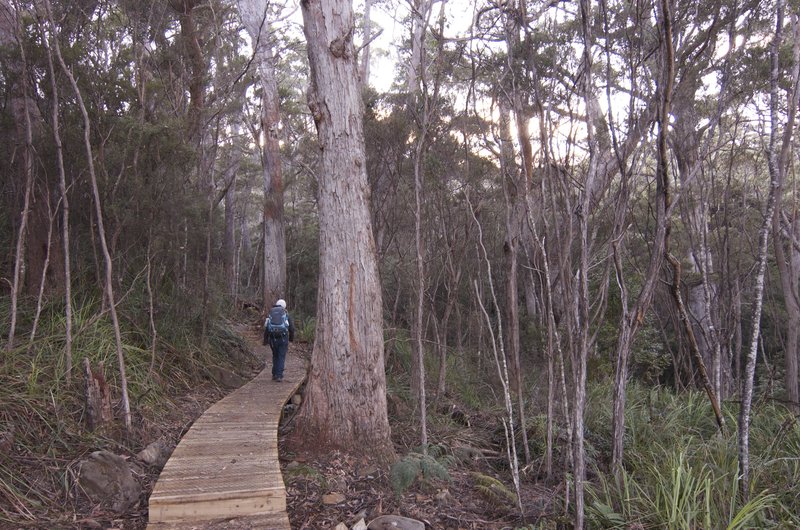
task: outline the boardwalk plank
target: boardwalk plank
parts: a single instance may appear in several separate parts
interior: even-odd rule
[[[209,408],[192,426],[179,443],[163,470],[150,497],[148,530],[221,529],[266,528],[276,530],[289,530],[284,483],[278,461],[277,432],[280,415],[284,405],[299,386],[305,375],[303,360],[289,354],[285,375],[290,382],[272,382],[269,366],[251,381]]]

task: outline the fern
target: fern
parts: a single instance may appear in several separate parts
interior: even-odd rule
[[[509,504],[512,506],[517,506],[517,499],[516,494],[498,480],[490,476],[476,472],[470,473],[476,483],[475,488],[479,493],[492,502],[500,502]]]
[[[409,489],[418,479],[424,482],[439,480],[449,482],[451,479],[447,468],[453,461],[452,456],[444,455],[443,448],[431,446],[429,454],[411,452],[394,464],[390,472],[390,482],[396,494],[400,495]]]
[[[307,318],[300,320],[299,324],[295,322],[297,341],[302,342],[313,343],[316,331],[316,318]]]
[[[414,458],[412,453],[401,459],[393,465],[390,474],[390,481],[393,489],[398,496],[404,493],[415,481],[420,472],[420,462],[418,458]]]

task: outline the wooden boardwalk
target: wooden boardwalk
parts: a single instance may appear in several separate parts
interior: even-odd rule
[[[251,381],[210,407],[192,426],[175,449],[160,475],[149,500],[149,530],[242,529],[290,530],[286,506],[286,496],[278,459],[277,436],[278,424],[283,406],[297,390],[306,374],[303,360],[293,354],[290,346],[283,383],[271,381],[271,355],[266,368]]]

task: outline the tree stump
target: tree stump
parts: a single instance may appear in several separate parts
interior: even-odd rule
[[[89,429],[93,431],[100,429],[105,425],[111,421],[112,417],[111,401],[109,388],[105,379],[103,362],[99,363],[96,370],[92,368],[89,359],[85,357],[83,361],[84,373],[84,392],[86,411],[86,421]]]

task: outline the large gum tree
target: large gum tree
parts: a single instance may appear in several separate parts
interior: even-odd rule
[[[350,0],[305,0],[301,2],[310,68],[309,107],[315,120],[322,157],[318,180],[319,242],[320,261],[316,333],[304,406],[299,415],[298,439],[314,446],[336,448],[352,454],[367,454],[380,460],[390,459],[393,455],[387,414],[381,293],[370,213],[363,126],[363,108],[354,43],[355,21]]]

